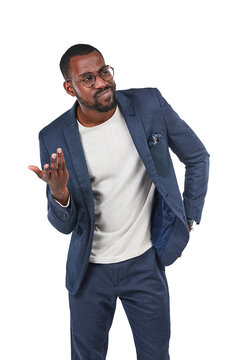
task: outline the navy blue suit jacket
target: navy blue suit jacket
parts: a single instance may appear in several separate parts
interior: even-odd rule
[[[209,155],[202,143],[191,129],[177,114],[166,101],[157,89],[147,88],[145,89],[133,89],[116,92],[116,98],[127,125],[133,141],[149,175],[156,187],[151,218],[151,232],[153,245],[156,249],[160,261],[164,266],[172,263],[180,256],[188,241],[189,235],[186,218],[192,218],[199,224],[207,188],[209,165]],[[91,184],[76,119],[77,100],[72,108],[40,131],[39,135],[41,160],[42,166],[50,161],[50,156],[60,146],[63,150],[69,175],[68,187],[71,195],[70,205],[66,208],[61,207],[52,197],[47,186],[48,208],[48,219],[55,228],[61,232],[67,234],[72,233],[67,262],[66,283],[67,288],[71,294],[75,294],[81,285],[89,260],[94,230],[94,202]],[[183,198],[180,194],[174,170],[169,152],[169,146],[186,167]]]

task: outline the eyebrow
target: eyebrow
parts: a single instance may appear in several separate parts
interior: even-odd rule
[[[80,75],[79,76],[79,77],[83,77],[88,75],[92,75],[92,72],[86,72]],[[98,73],[100,73],[103,69],[107,67],[107,65],[103,65],[99,70]]]

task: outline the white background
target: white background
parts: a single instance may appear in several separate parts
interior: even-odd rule
[[[0,312],[1,341],[0,358],[4,360],[16,359],[35,360],[70,359],[69,315],[67,292],[65,288],[65,264],[70,237],[58,233],[47,221],[46,210],[45,185],[26,168],[30,164],[39,165],[38,134],[40,129],[72,106],[73,99],[64,92],[58,64],[61,56],[67,48],[76,43],[90,43],[102,52],[107,62],[115,68],[117,89],[151,86],[159,88],[163,95],[176,111],[193,129],[201,139],[211,155],[211,169],[208,193],[201,223],[191,235],[191,240],[181,259],[167,269],[171,299],[172,334],[170,348],[172,360],[239,359],[239,305],[240,301],[239,290],[239,127],[239,14],[236,1],[207,0],[127,1],[34,1],[7,1],[1,10],[1,200],[0,299],[1,303]],[[131,330],[119,301],[110,333],[107,359],[137,359]],[[182,191],[184,167],[174,156],[174,162]]]

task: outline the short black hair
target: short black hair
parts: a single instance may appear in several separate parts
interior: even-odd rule
[[[100,51],[94,47],[90,45],[86,44],[77,44],[72,46],[63,54],[63,55],[61,58],[59,66],[60,66],[60,69],[65,80],[67,80],[69,77],[69,64],[70,60],[73,56],[86,55],[87,55],[93,52],[94,51],[96,51],[103,57]]]

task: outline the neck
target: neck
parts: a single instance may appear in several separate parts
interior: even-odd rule
[[[81,107],[81,105],[78,105],[76,112],[77,119],[83,126],[90,127],[96,126],[101,124],[110,119],[113,115],[116,109],[116,106],[111,110],[102,113],[95,110]]]

